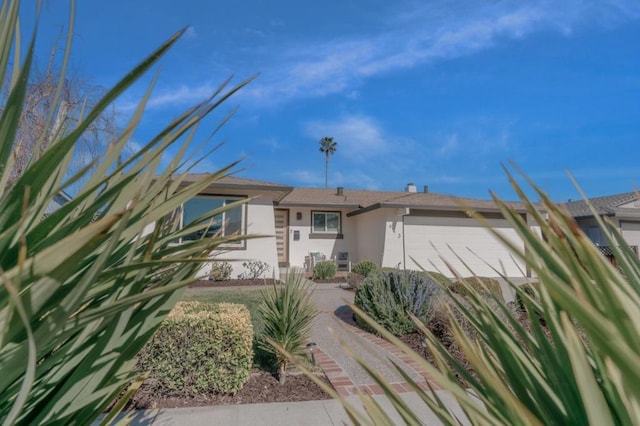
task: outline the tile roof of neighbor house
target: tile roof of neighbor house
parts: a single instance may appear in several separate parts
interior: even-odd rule
[[[626,204],[639,198],[638,193],[636,192],[629,192],[618,194],[593,198],[590,198],[589,201],[599,215],[615,215],[617,207],[621,205]],[[594,216],[587,204],[584,200],[578,200],[576,201],[570,201],[563,204],[568,210],[573,217],[587,217]]]

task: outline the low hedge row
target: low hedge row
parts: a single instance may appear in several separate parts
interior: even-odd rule
[[[193,397],[204,394],[218,393],[233,394],[240,390],[249,377],[253,361],[252,343],[254,335],[249,311],[244,305],[223,303],[215,304],[196,302],[179,302],[139,354],[137,367],[142,371],[150,371],[150,375],[144,384],[148,391],[167,397]]]

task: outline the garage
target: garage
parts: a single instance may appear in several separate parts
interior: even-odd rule
[[[477,275],[493,277],[498,275],[491,267],[505,272],[507,276],[520,277],[526,269],[522,262],[514,260],[506,247],[486,229],[462,212],[412,212],[404,217],[404,252],[406,269],[415,269],[417,262],[427,270],[432,270],[434,266],[446,274],[452,276],[444,262],[440,259],[441,255],[463,276],[471,275],[464,263]],[[484,215],[490,225],[518,247],[523,247],[522,241],[510,224],[497,213],[489,213]]]

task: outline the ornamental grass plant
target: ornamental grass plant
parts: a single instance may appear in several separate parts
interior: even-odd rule
[[[185,111],[143,144],[140,150],[126,159],[120,155],[139,123],[153,87],[148,90],[120,134],[98,162],[69,177],[68,168],[81,135],[100,114],[157,62],[182,34],[176,34],[132,70],[71,126],[59,124],[60,101],[52,106],[45,131],[40,136],[26,168],[15,180],[10,179],[19,121],[33,64],[35,33],[25,45],[18,28],[19,1],[7,0],[0,7],[0,83],[8,94],[0,112],[0,366],[0,418],[4,424],[91,424],[118,395],[124,394],[122,405],[140,382],[134,373],[135,357],[181,295],[181,289],[193,281],[197,273],[219,245],[247,237],[243,236],[215,237],[175,244],[181,237],[205,229],[219,211],[213,211],[181,228],[176,211],[184,203],[231,170],[231,166],[186,185],[182,171],[188,172],[196,160],[185,156],[198,123],[245,83],[229,89],[224,83],[208,100]],[[73,4],[58,93],[63,89],[73,31]],[[48,210],[55,196],[79,183],[71,200],[53,212]],[[174,154],[167,166],[162,166],[163,153],[170,149]],[[125,391],[132,379],[135,385]]]
[[[424,390],[396,365],[397,371],[444,424],[513,425],[638,425],[640,421],[640,260],[623,239],[613,223],[594,214],[618,262],[618,267],[612,265],[581,230],[571,215],[530,182],[541,202],[533,203],[513,178],[509,176],[529,215],[540,227],[532,229],[520,215],[494,195],[494,201],[525,243],[522,248],[505,239],[497,231],[487,228],[510,249],[514,257],[525,262],[537,277],[538,285],[522,289],[505,277],[518,296],[525,310],[526,324],[518,320],[521,310],[509,308],[499,297],[479,293],[475,286],[467,284],[465,303],[445,288],[458,312],[456,316],[448,314],[457,348],[470,365],[464,365],[414,316],[415,324],[426,337],[428,349],[435,359],[435,365],[430,364],[355,306],[354,311],[382,336],[402,349],[421,367],[428,372],[431,382],[442,390]],[[353,422],[361,424],[392,424],[390,414],[372,397],[361,395],[360,399],[366,410],[362,412],[331,390],[333,397],[340,398]],[[352,355],[383,389],[397,414],[408,424],[421,424],[421,418],[385,380],[356,355]],[[452,404],[444,404],[441,392],[452,394],[467,418],[460,418]],[[481,223],[482,216],[473,214]],[[472,332],[464,331],[470,324]]]
[[[259,346],[276,357],[278,372],[278,379],[281,384],[285,384],[287,367],[290,361],[290,356],[299,359],[305,355],[305,343],[310,336],[312,322],[316,315],[316,309],[311,299],[312,291],[312,283],[304,277],[303,272],[289,271],[286,276],[283,285],[279,286],[274,284],[273,288],[264,292],[264,299],[259,308],[263,318],[264,324],[263,339],[259,342]]]

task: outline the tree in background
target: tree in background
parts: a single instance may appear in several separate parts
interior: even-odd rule
[[[9,180],[13,182],[22,175],[30,162],[37,160],[46,149],[55,139],[68,134],[96,104],[106,91],[101,87],[92,85],[79,74],[66,74],[62,72],[60,56],[65,56],[64,47],[54,46],[51,50],[48,62],[44,68],[34,67],[27,84],[23,108],[14,142],[14,162]],[[117,139],[119,132],[114,105],[110,105],[93,121],[85,132],[78,139],[68,173],[72,175],[98,159],[105,152],[107,147]],[[0,94],[0,114],[5,109],[10,91],[10,84],[5,84]],[[124,155],[128,155],[128,148]]]
[[[325,188],[329,187],[328,186],[328,169],[329,157],[336,152],[337,144],[332,137],[324,137],[319,141],[320,145],[320,152],[325,153]]]

